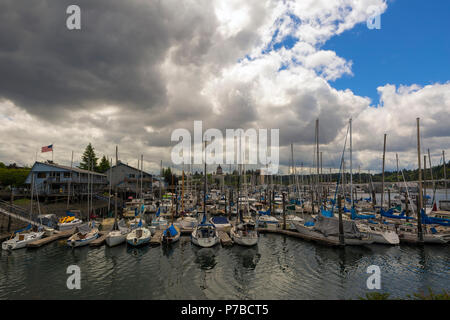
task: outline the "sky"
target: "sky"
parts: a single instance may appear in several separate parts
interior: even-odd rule
[[[440,164],[442,150],[450,150],[450,69],[449,2],[444,0],[423,1],[347,0],[334,1],[316,0],[291,1],[269,0],[165,0],[78,0],[81,11],[81,30],[68,30],[66,9],[74,1],[62,0],[35,0],[31,6],[26,0],[3,0],[0,4],[0,162],[32,165],[35,160],[51,159],[51,153],[39,153],[42,146],[54,144],[54,162],[70,166],[72,150],[77,164],[86,145],[91,141],[98,156],[114,157],[116,144],[119,149],[119,159],[132,165],[144,154],[144,170],[158,172],[161,159],[164,166],[176,167],[171,161],[171,152],[176,143],[170,140],[172,132],[180,127],[193,131],[194,120],[203,120],[203,128],[232,129],[279,129],[281,170],[285,171],[290,159],[290,144],[294,143],[294,161],[307,167],[313,164],[315,119],[319,118],[319,140],[325,168],[339,168],[349,119],[352,118],[353,167],[379,172],[382,165],[383,135],[387,133],[386,168],[390,171],[396,167],[395,154],[399,155],[400,167],[417,168],[416,118],[420,118],[422,152],[430,151],[433,165]],[[380,13],[380,29],[369,29],[366,22],[376,12]]]

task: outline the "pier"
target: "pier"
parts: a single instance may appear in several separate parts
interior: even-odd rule
[[[75,231],[75,229],[70,229],[72,230],[69,230],[58,232],[48,237],[42,238],[32,242],[28,243],[27,246],[29,248],[38,248],[44,245],[60,239],[69,238]]]
[[[222,246],[230,246],[234,243],[233,242],[229,235],[225,231],[219,230],[218,233]]]
[[[257,229],[259,233],[268,233],[279,234],[288,236],[298,238],[309,241],[311,241],[323,244],[329,246],[340,246],[339,241],[333,241],[335,240],[319,237],[309,236],[301,234],[298,232],[279,229],[273,229],[259,228]]]
[[[150,241],[150,245],[160,245],[162,243],[163,231],[164,230],[156,230],[154,235],[152,236]]]
[[[108,232],[104,231],[100,231],[99,233],[99,237],[95,240],[89,243],[89,246],[92,247],[97,247],[103,245],[105,242],[106,238],[108,234]]]

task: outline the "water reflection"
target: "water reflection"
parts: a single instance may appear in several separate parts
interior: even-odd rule
[[[192,248],[194,252],[196,257],[194,261],[194,262],[200,266],[200,269],[205,270],[209,270],[214,268],[217,263],[216,260],[216,252],[218,248],[218,246],[217,246],[213,248],[202,248],[193,245]]]
[[[132,256],[136,258],[142,258],[144,254],[148,252],[150,248],[148,245],[137,247],[135,247],[127,245],[126,248],[126,252]]]

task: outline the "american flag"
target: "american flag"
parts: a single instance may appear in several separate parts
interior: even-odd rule
[[[48,145],[50,146],[45,146],[41,148],[41,151],[42,153],[45,152],[53,151],[53,145]]]

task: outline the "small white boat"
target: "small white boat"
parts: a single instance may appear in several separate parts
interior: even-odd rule
[[[177,242],[180,238],[181,234],[181,232],[180,228],[171,224],[163,233],[162,242],[166,244]]]
[[[258,233],[256,229],[256,224],[251,221],[247,221],[249,222],[244,222],[237,224],[231,229],[230,234],[231,237],[234,242],[240,245],[247,246],[253,246],[257,244],[259,237]]]
[[[302,223],[304,222],[304,219],[298,216],[294,215],[286,215],[286,229],[291,230],[296,230],[296,228],[293,222]],[[282,217],[281,219],[280,217],[280,223],[282,226],[283,221]]]
[[[90,224],[90,223],[87,224],[78,226],[75,234],[70,237],[67,241],[68,245],[73,248],[87,245],[91,242],[98,238],[99,234],[99,230],[95,227],[95,223]]]
[[[223,216],[215,216],[210,219],[210,223],[218,230],[216,231],[224,231],[228,233],[231,230],[232,226],[230,222],[227,217]]]
[[[182,217],[177,219],[177,221],[173,224],[176,226],[177,226],[182,229],[194,229],[197,224],[197,219],[193,217],[188,216],[184,216]]]
[[[126,226],[123,220],[120,220],[118,224],[116,230],[113,230],[109,232],[105,240],[107,245],[110,247],[116,246],[125,242],[127,236],[130,231],[130,229],[126,227]]]
[[[164,217],[160,215],[161,211],[161,207],[159,207],[157,211],[154,219],[152,219],[151,224],[149,228],[152,234],[153,234],[157,231],[155,230],[164,230],[167,228],[168,224],[168,220]]]
[[[361,223],[357,223],[358,229],[361,231],[366,233],[370,235],[374,243],[385,244],[396,245],[400,243],[400,240],[398,235],[395,231],[381,225],[368,223],[369,224]]]
[[[62,218],[61,218],[58,223],[58,230],[62,231],[69,230],[70,230],[81,225],[82,225],[83,221],[82,220],[77,218],[74,216],[67,216]]]
[[[11,239],[3,242],[2,245],[2,249],[5,250],[14,250],[26,247],[27,244],[36,240],[41,239],[45,232],[41,231],[40,232],[36,232],[18,233],[15,234],[14,238]]]
[[[218,235],[218,231],[217,230],[213,224],[199,224],[194,230],[191,235],[191,239],[192,243],[198,246],[205,248],[213,247],[214,246],[220,242],[220,239]]]
[[[138,227],[130,232],[126,237],[127,244],[131,245],[132,246],[138,246],[143,245],[149,243],[151,238],[151,234],[150,230],[144,227]]]
[[[275,230],[277,229],[279,225],[279,221],[275,217],[265,214],[260,214],[256,222],[257,227],[271,230]]]

